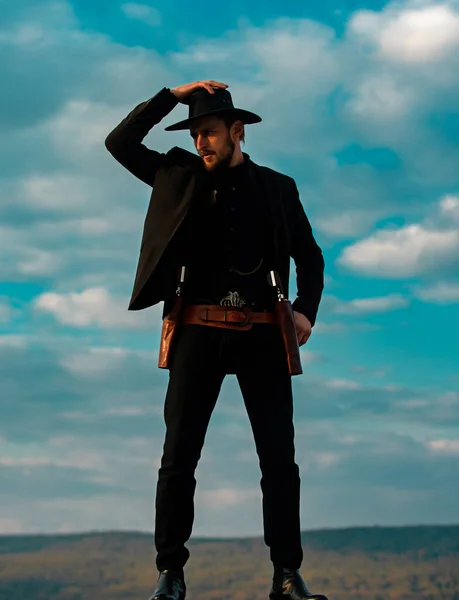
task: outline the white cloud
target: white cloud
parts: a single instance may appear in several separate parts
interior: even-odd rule
[[[439,203],[439,210],[440,214],[438,218],[445,219],[446,224],[450,224],[453,223],[459,225],[459,197],[452,195],[447,195],[441,199]]]
[[[348,324],[341,322],[322,322],[319,320],[314,326],[314,331],[324,333],[342,333],[348,329]]]
[[[62,411],[59,415],[60,419],[79,422],[85,422],[89,423],[97,421],[97,415],[75,411]]]
[[[436,440],[432,440],[428,442],[429,448],[435,452],[450,453],[455,454],[459,454],[459,440],[438,439]]]
[[[127,417],[131,416],[135,417],[147,414],[151,412],[142,407],[130,406],[132,407],[126,407],[114,408],[108,409],[103,411],[102,414],[105,414],[109,416],[127,416]]]
[[[377,73],[375,74],[369,74],[358,82],[356,86],[355,91],[348,103],[348,109],[360,119],[367,120],[380,120],[384,121],[393,119],[397,122],[401,121],[410,111],[415,100],[415,92],[408,83],[394,73]]]
[[[437,270],[454,264],[459,254],[459,230],[442,230],[428,229],[421,224],[413,224],[397,229],[380,230],[344,249],[337,260],[338,264],[360,273],[377,277],[401,278],[410,277]]]
[[[0,458],[0,465],[5,466],[34,467],[46,465],[50,464],[50,459],[46,457],[35,456],[21,457],[12,457],[4,456]]]
[[[51,446],[60,447],[64,447],[68,446],[78,440],[77,439],[76,437],[71,435],[55,435],[57,436],[53,436],[48,439],[48,444]]]
[[[383,368],[373,369],[363,365],[354,365],[351,367],[351,371],[366,374],[376,378],[385,378],[388,374],[388,372],[392,370],[392,366],[387,366]]]
[[[23,524],[21,518],[0,518],[0,531],[2,535],[29,533],[28,529]]]
[[[459,45],[459,14],[451,7],[444,4],[432,4],[415,8],[413,3],[401,4],[393,3],[380,12],[366,11],[360,11],[354,14],[350,20],[349,27],[351,32],[375,44],[380,57],[396,62],[406,63],[412,65],[428,63],[437,61],[454,52]]]
[[[340,459],[340,455],[338,453],[328,452],[312,452],[310,455],[311,460],[315,462],[317,466],[321,469],[326,469],[338,463]]]
[[[121,9],[125,16],[131,19],[139,20],[151,26],[155,27],[161,25],[162,21],[160,12],[155,8],[149,5],[131,2],[121,4]]]
[[[104,347],[93,347],[84,352],[80,352],[69,354],[61,359],[61,363],[67,370],[76,375],[88,377],[95,376],[105,376],[109,371],[113,371],[122,367],[129,351],[123,348],[114,347],[110,348]]]
[[[27,522],[26,530],[30,533],[35,532],[50,532],[71,533],[77,531],[94,531],[123,528],[146,532],[150,529],[151,515],[150,503],[143,498],[135,497],[131,494],[127,496],[121,495],[108,495],[104,493],[85,497],[68,498],[64,497],[41,499],[34,502],[36,521],[31,521],[23,515],[27,513],[25,506],[19,506],[22,513],[21,523]],[[16,512],[13,508],[10,512]]]
[[[429,286],[422,288],[418,288],[413,292],[417,297],[425,302],[437,304],[446,304],[459,302],[459,282],[455,281],[440,281]]]
[[[358,314],[381,313],[399,309],[408,306],[409,302],[406,298],[399,294],[395,293],[385,296],[370,298],[354,299],[350,301],[341,303],[334,307],[334,312],[344,314]]]
[[[338,378],[333,379],[329,379],[324,382],[325,387],[340,390],[358,390],[362,388],[361,384],[355,381],[346,379]]]
[[[58,364],[62,367],[78,381],[88,383],[91,387],[103,382],[108,376],[112,379],[120,377],[120,386],[117,405],[114,398],[111,406],[95,413],[86,413],[78,411],[66,411],[65,418],[76,420],[97,420],[99,414],[105,414],[111,416],[137,416],[143,414],[156,414],[157,409],[156,405],[142,406],[144,396],[134,397],[134,392],[128,393],[124,392],[124,381],[134,378],[134,373],[138,370],[144,373],[153,367],[157,359],[157,350],[133,350],[127,347],[107,346],[89,346],[85,348],[81,347],[77,350],[64,353],[58,358]],[[159,332],[155,333],[159,342]]]
[[[4,348],[8,348],[23,349],[27,347],[27,340],[28,340],[27,336],[18,334],[0,334],[0,349]]]
[[[25,247],[22,252],[22,258],[19,259],[17,263],[17,268],[20,273],[25,276],[40,277],[47,277],[55,275],[58,270],[62,265],[62,259],[55,253],[40,249],[41,248]]]
[[[23,469],[27,469],[27,473],[30,474],[31,470],[50,466],[86,470],[95,470],[103,472],[107,469],[107,465],[109,457],[104,455],[103,453],[99,454],[93,451],[89,452],[80,447],[77,451],[67,450],[60,450],[60,456],[39,456],[35,455],[13,456],[4,456],[0,458],[0,465],[7,467],[17,467]]]
[[[259,487],[247,488],[247,489],[232,487],[223,487],[213,490],[206,490],[197,493],[197,501],[201,503],[204,508],[220,510],[225,507],[240,505],[251,499],[257,499],[261,496]]]
[[[406,225],[398,228],[387,228],[376,231],[367,237],[343,249],[336,263],[357,272],[378,277],[400,278],[409,277],[431,272],[437,273],[443,269],[448,269],[455,265],[459,256],[459,200],[456,196],[446,195],[430,207],[423,221]]]
[[[70,3],[63,0],[50,0],[38,4],[30,3],[25,9],[22,15],[23,19],[15,22],[5,29],[0,29],[0,44],[24,47],[26,51],[29,51],[29,46],[33,48],[51,47],[60,34],[64,35],[70,30],[75,30],[78,26],[78,22],[76,18],[72,7]]]
[[[82,175],[66,174],[56,174],[50,175],[32,175],[25,180],[18,191],[18,196],[22,202],[31,208],[43,211],[49,210],[67,212],[81,212],[94,203],[100,190],[100,182],[97,190],[93,180]]]
[[[141,313],[128,311],[126,302],[124,298],[113,297],[105,288],[99,287],[87,288],[81,292],[71,292],[67,294],[61,294],[53,292],[46,292],[37,297],[34,302],[34,307],[38,310],[52,315],[61,324],[77,327],[87,327],[95,325],[102,328],[123,329],[142,329],[147,326],[160,325],[160,311],[162,311],[162,304],[155,305],[152,310],[145,311]]]
[[[46,30],[39,25],[32,23],[30,24],[24,23],[9,31],[0,31],[0,43],[20,46],[24,46],[36,44],[45,40],[46,36]]]
[[[323,358],[321,354],[307,349],[302,346],[300,350],[301,361],[303,365],[306,365],[318,360],[320,360]],[[313,332],[314,334],[314,329]]]
[[[11,319],[13,315],[13,309],[8,299],[4,299],[0,298],[0,324],[3,323],[8,323]]]
[[[327,214],[325,209],[314,219],[314,227],[320,232],[332,237],[355,237],[367,232],[369,227],[373,224],[378,217],[382,216],[384,210],[372,209],[357,209],[343,210],[338,213],[334,212]]]
[[[97,102],[88,99],[80,100],[75,99],[67,102],[43,127],[57,149],[63,152],[70,157],[74,156],[78,161],[86,154],[101,151],[104,146],[104,141],[117,117],[117,109],[113,106],[101,101]],[[68,142],[69,139],[73,140],[70,147]]]

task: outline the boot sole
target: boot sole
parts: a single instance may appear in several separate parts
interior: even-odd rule
[[[172,596],[164,594],[160,594],[149,597],[149,600],[174,600],[176,599]],[[186,594],[183,594],[179,595],[178,600],[185,600]]]
[[[269,594],[269,596],[270,600],[290,600],[291,597],[290,594],[285,594],[274,592]],[[307,596],[308,600],[328,600],[327,596],[326,596],[322,594],[313,594],[309,596]]]

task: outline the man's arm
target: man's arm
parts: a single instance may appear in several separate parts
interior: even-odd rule
[[[142,142],[152,127],[160,122],[178,104],[179,100],[168,88],[164,88],[150,99],[138,105],[110,132],[105,141],[105,146],[115,159],[134,175],[147,184],[153,186],[155,175],[165,155],[157,151],[147,148]]]
[[[325,265],[322,251],[314,237],[311,226],[300,199],[298,190],[295,182],[292,178],[293,189],[292,193],[293,207],[291,227],[291,255],[295,262],[296,267],[297,297],[292,304],[293,310],[305,315],[313,327],[315,322],[324,286],[324,269]]]
[[[142,142],[145,137],[154,125],[158,124],[179,102],[185,104],[190,94],[200,89],[205,89],[210,93],[219,88],[227,88],[228,84],[212,80],[204,80],[178,86],[171,89],[164,88],[151,98],[135,107],[115,128],[106,138],[105,145],[114,158],[134,175],[147,184],[153,186],[156,172],[163,162],[167,154],[157,152],[146,147]]]

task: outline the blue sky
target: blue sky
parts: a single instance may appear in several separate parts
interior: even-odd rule
[[[62,532],[95,529],[152,529],[154,492],[164,433],[162,410],[168,372],[156,369],[161,306],[135,313],[127,311],[150,190],[116,163],[103,146],[106,135],[135,106],[161,89],[209,77],[228,83],[235,104],[261,114],[263,123],[246,127],[246,150],[254,161],[293,176],[326,261],[326,286],[313,335],[303,349],[304,374],[294,379],[297,457],[302,477],[302,528],[380,524],[446,523],[459,522],[459,270],[459,2],[404,1],[389,3],[289,3],[286,13],[279,2],[188,3],[40,2],[1,3],[0,126],[0,502],[0,532]],[[197,476],[195,535],[258,535],[262,533],[260,475],[252,435],[235,377],[228,376],[212,419]],[[194,151],[187,132],[165,132],[163,128],[187,115],[180,105],[146,139],[146,144],[164,152],[176,144]],[[290,297],[295,295],[294,264]]]

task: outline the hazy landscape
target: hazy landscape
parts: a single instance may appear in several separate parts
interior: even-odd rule
[[[327,593],[330,600],[459,600],[459,525],[452,526],[372,527],[311,531],[303,532],[305,556],[302,573],[311,591]],[[0,536],[0,600],[72,600],[147,599],[153,590],[157,577],[154,561],[155,553],[152,534],[114,531],[59,535],[16,535]],[[204,600],[234,600],[267,599],[272,574],[268,551],[261,538],[215,539],[197,539],[190,540],[191,557],[186,567],[188,598]]]

